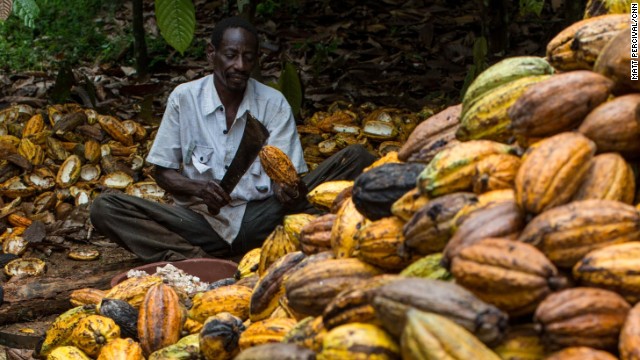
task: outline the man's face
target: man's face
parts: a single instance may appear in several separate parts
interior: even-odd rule
[[[211,47],[209,54],[209,58],[213,65],[215,78],[216,88],[234,93],[243,93],[246,87],[249,78],[252,71],[257,64],[258,59],[257,48],[257,39],[249,32],[242,28],[229,28],[224,33],[218,49]]]

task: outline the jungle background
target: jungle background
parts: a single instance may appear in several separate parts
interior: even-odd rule
[[[577,0],[381,0],[377,1],[283,0],[236,1],[164,0],[163,3],[192,4],[195,11],[195,28],[192,40],[178,52],[161,34],[155,12],[158,0],[109,1],[89,0],[13,0],[14,6],[6,21],[0,21],[0,109],[14,102],[24,102],[37,107],[53,103],[75,102],[124,119],[134,118],[150,125],[159,123],[168,93],[178,84],[208,74],[211,70],[206,61],[205,53],[209,35],[217,20],[230,15],[243,14],[255,23],[261,35],[261,71],[254,76],[265,83],[280,83],[301,120],[339,100],[359,105],[370,101],[377,106],[390,106],[418,111],[426,106],[435,109],[459,102],[465,88],[478,73],[502,58],[519,55],[544,55],[546,43],[565,26],[581,18],[585,3]],[[37,9],[26,9],[25,4],[35,5]]]

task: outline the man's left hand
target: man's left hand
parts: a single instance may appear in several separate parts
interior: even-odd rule
[[[306,184],[301,180],[299,180],[296,186],[292,186],[282,183],[274,183],[274,193],[278,201],[286,207],[292,206],[296,204],[305,198],[308,191]]]

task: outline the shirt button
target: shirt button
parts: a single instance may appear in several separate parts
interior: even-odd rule
[[[205,160],[204,159],[203,157],[200,157],[200,160],[201,162]]]
[[[226,170],[228,170],[229,166],[225,165],[224,168]]]

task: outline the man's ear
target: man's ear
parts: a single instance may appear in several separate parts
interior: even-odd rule
[[[209,64],[213,64],[213,61],[215,53],[215,47],[210,43],[208,43],[207,48],[207,60],[211,63]]]

